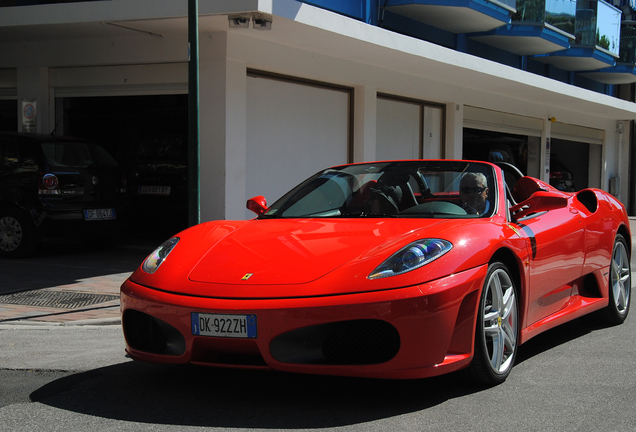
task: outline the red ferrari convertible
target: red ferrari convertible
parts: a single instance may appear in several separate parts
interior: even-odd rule
[[[329,168],[307,179],[269,207],[262,196],[248,200],[247,207],[259,216],[252,220],[204,222],[172,237],[151,254],[121,287],[122,322],[128,354],[135,360],[322,374],[388,378],[422,378],[466,368],[469,376],[487,384],[498,384],[508,377],[520,345],[536,335],[565,322],[596,311],[610,324],[621,324],[628,315],[631,292],[631,239],[627,215],[621,203],[601,190],[586,189],[576,193],[564,193],[537,179],[508,177],[500,166],[480,162],[437,160],[410,160],[353,164]]]

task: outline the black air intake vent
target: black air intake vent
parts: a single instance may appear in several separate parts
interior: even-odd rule
[[[383,363],[390,360],[398,353],[400,346],[400,338],[396,329],[389,323],[379,320],[352,320],[306,327],[285,333],[275,338],[270,345],[271,354],[276,360],[287,363],[340,365],[363,365]]]

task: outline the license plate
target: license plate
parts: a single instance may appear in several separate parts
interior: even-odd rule
[[[211,314],[194,312],[191,316],[192,330],[193,335],[222,337],[231,338],[257,338],[257,328],[256,315]]]
[[[111,208],[112,209],[84,209],[84,216],[85,220],[109,220],[116,219],[115,211]]]
[[[171,190],[171,186],[139,186],[138,191],[139,194],[150,195],[170,195]]]

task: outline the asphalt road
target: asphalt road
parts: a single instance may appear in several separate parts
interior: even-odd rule
[[[0,326],[0,431],[192,431],[196,430],[231,431],[250,429],[267,430],[408,431],[413,430],[448,431],[636,431],[636,320],[632,315],[623,325],[611,328],[599,326],[587,320],[577,320],[536,337],[520,348],[517,362],[509,379],[497,387],[485,388],[469,384],[460,373],[425,380],[397,381],[359,379],[146,364],[132,361],[124,356],[120,326],[32,327]]]

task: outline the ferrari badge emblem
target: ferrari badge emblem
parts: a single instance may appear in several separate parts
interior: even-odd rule
[[[248,273],[244,275],[241,279],[241,280],[245,281],[250,279],[253,275],[253,273]]]
[[[501,317],[498,317],[498,327],[501,327],[502,325],[502,321]]]

